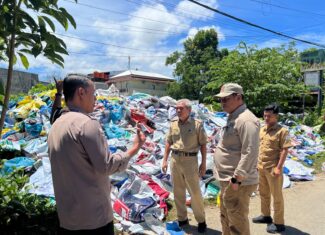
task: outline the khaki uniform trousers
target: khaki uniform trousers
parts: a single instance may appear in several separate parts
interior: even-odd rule
[[[283,175],[275,176],[272,175],[272,169],[259,169],[259,189],[261,201],[261,212],[263,216],[271,216],[271,211],[270,207],[271,201],[271,194],[273,198],[274,217],[273,219],[275,224],[284,224],[284,203],[282,191],[283,183]]]
[[[251,194],[257,189],[257,184],[251,185],[240,185],[237,191],[233,190],[229,183],[225,181],[220,182],[221,186],[220,203],[220,213],[222,228],[222,235],[249,235],[250,233],[249,222],[248,218],[249,210],[249,203]]]
[[[181,221],[188,219],[187,215],[186,200],[186,188],[191,196],[191,205],[196,221],[199,223],[205,222],[204,202],[202,197],[199,183],[199,179],[198,160],[196,156],[177,156],[172,153],[171,164],[171,172],[173,184],[174,199],[176,207],[178,220]]]

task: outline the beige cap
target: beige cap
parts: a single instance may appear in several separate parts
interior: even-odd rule
[[[239,94],[243,94],[243,90],[242,86],[239,85],[235,83],[225,83],[221,88],[220,93],[214,96],[214,97],[218,97],[220,98],[228,96],[235,93]]]

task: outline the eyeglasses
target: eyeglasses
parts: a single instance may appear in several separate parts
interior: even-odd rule
[[[180,110],[180,111],[184,110],[185,107],[179,106],[177,107],[176,105],[176,110]]]
[[[239,94],[236,93],[234,93],[230,95],[225,97],[219,98],[219,102],[222,103],[226,103],[230,100],[232,96],[236,96]]]

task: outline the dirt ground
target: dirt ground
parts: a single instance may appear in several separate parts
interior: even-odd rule
[[[295,235],[325,235],[325,174],[318,174],[315,181],[303,182],[296,182],[292,184],[291,188],[285,189],[284,188],[285,211],[286,231],[280,234]],[[206,217],[208,228],[206,235],[221,234],[221,225],[219,215],[219,208],[215,206],[206,206]],[[250,219],[260,214],[260,198],[258,195],[252,198],[251,197],[249,219]],[[268,234],[266,231],[266,225],[262,224],[254,224],[250,222],[251,235],[261,235]],[[197,234],[197,224],[192,214],[189,214],[190,225],[183,229],[189,234]]]

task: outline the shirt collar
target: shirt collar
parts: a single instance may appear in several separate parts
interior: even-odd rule
[[[246,104],[242,104],[242,105],[238,107],[235,111],[230,114],[229,113],[228,119],[234,119],[238,117],[239,115],[240,114],[245,111],[247,107]]]
[[[190,115],[187,120],[185,122],[181,122],[179,118],[178,117],[178,122],[181,124],[185,124],[191,122],[193,119]]]
[[[278,129],[280,125],[277,123],[273,125],[269,128],[268,129],[266,124],[265,126],[265,130],[268,131],[274,130]]]
[[[68,110],[72,112],[76,112],[85,113],[81,108],[76,106],[70,105],[68,106]]]

